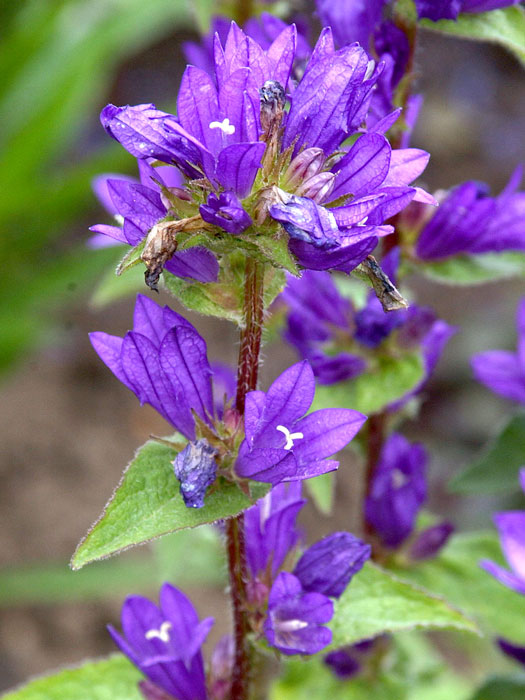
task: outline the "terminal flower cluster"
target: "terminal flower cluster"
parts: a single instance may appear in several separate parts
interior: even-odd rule
[[[150,104],[123,107],[107,106],[100,116],[106,131],[140,161],[160,161],[171,166],[147,170],[140,185],[112,179],[113,206],[124,219],[123,231],[99,227],[95,231],[135,245],[146,237],[142,257],[149,269],[148,282],[154,286],[163,265],[170,264],[181,240],[189,246],[188,239],[199,231],[216,237],[244,235],[257,242],[259,234],[277,238],[287,233],[290,251],[302,268],[351,270],[371,252],[380,238],[394,229],[384,222],[414,200],[431,203],[435,200],[412,184],[427,165],[428,154],[417,149],[392,149],[384,133],[398,115],[398,111],[375,124],[372,133],[360,134],[385,63],[375,63],[361,47],[355,44],[336,50],[330,28],[324,28],[297,86],[291,79],[298,43],[296,26],[284,26],[272,42],[264,48],[232,22],[224,44],[215,35],[212,74],[197,66],[187,66],[177,98],[177,116],[162,112]],[[138,218],[128,203],[138,193],[144,215]],[[185,176],[187,186],[173,185],[179,176],[164,173],[175,167]],[[349,136],[360,136],[349,149],[342,144]]]

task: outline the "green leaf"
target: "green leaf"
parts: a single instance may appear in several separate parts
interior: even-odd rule
[[[142,696],[138,689],[137,684],[144,676],[123,655],[117,654],[100,661],[90,661],[76,668],[62,670],[56,674],[36,679],[19,689],[2,696],[4,700],[143,700]]]
[[[476,533],[457,534],[451,538],[438,557],[425,562],[420,562],[412,568],[397,568],[396,571],[405,579],[422,586],[436,594],[441,595],[476,621],[484,632],[491,636],[503,636],[518,644],[525,644],[525,598],[507,588],[478,566],[481,559],[490,559],[506,567],[496,533]]]
[[[477,285],[509,278],[525,276],[525,254],[512,252],[504,253],[490,253],[473,256],[459,256],[442,261],[418,265],[417,270],[422,272],[426,276],[433,280],[447,285],[464,286]]]
[[[514,492],[519,489],[519,468],[525,466],[525,414],[521,413],[508,419],[497,437],[490,442],[480,457],[452,479],[449,485],[451,491],[462,493],[485,493]]]
[[[376,363],[368,370],[354,379],[334,385],[327,386],[317,385],[312,409],[331,407],[351,408],[367,415],[379,412],[392,403],[398,400],[417,387],[424,377],[423,361],[419,353],[411,353],[398,358],[393,358],[385,356],[378,357]]]
[[[334,617],[330,625],[333,632],[332,648],[336,648],[387,632],[393,633],[405,630],[420,629],[440,629],[449,628],[475,632],[479,631],[474,623],[446,602],[426,591],[399,579],[393,575],[368,562],[352,581],[335,605]]]
[[[471,686],[444,664],[439,654],[425,635],[417,632],[397,633],[394,638],[378,640],[377,645],[359,658],[363,668],[358,675],[344,680],[337,678],[323,661],[322,656],[291,658],[283,662],[283,672],[271,690],[270,700],[305,700],[330,698],[330,700],[467,700],[471,694]]]
[[[334,498],[336,472],[330,472],[305,481],[306,488],[313,501],[320,512],[325,515],[329,515],[332,511]]]
[[[464,38],[497,43],[505,47],[525,64],[525,8],[517,6],[514,6],[479,14],[461,14],[456,21],[450,20],[442,20],[436,23],[426,19],[421,21],[421,26],[427,29]]]
[[[165,288],[172,294],[188,309],[207,315],[228,320],[241,326],[243,316],[239,289],[233,284],[211,283],[205,284],[183,279],[170,274],[163,274],[162,278]]]
[[[127,270],[123,275],[116,275],[114,266],[106,272],[96,287],[91,297],[90,301],[93,307],[98,308],[102,308],[113,302],[133,295],[139,292],[147,292],[147,288],[144,281],[144,266],[137,266]]]
[[[205,507],[198,509],[186,508],[179,493],[179,485],[174,475],[172,462],[176,455],[175,450],[159,442],[148,441],[138,452],[124,472],[122,479],[99,519],[78,546],[71,563],[73,569],[79,569],[88,563],[110,556],[133,546],[179,530],[213,522],[236,515],[266,494],[270,487],[265,484],[253,484],[251,500],[233,483],[221,482],[220,487],[207,493]]]
[[[472,698],[472,700],[523,700],[525,697],[525,675],[517,676],[499,676],[491,678],[480,688],[477,691]]]

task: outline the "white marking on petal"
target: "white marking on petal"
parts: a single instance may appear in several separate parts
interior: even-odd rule
[[[286,439],[286,443],[283,449],[290,450],[294,447],[294,440],[303,439],[304,437],[303,433],[298,432],[296,433],[291,433],[287,427],[279,425],[275,428],[280,431],[285,435]]]
[[[372,75],[374,71],[376,65],[374,60],[369,60],[367,66],[366,72],[365,73],[364,80],[368,80]]]
[[[405,473],[400,470],[396,468],[392,472],[392,483],[395,489],[400,488],[409,482],[409,478]]]
[[[365,226],[367,222],[369,217],[367,216],[360,221],[355,225],[360,226]]]
[[[123,216],[119,214],[115,214],[114,217],[115,220],[119,226],[123,226],[124,222],[124,218]]]
[[[308,623],[302,620],[298,619],[290,619],[292,620],[279,621],[277,626],[280,632],[285,633],[294,632],[304,628],[308,626]]]
[[[214,121],[210,122],[209,127],[211,129],[219,128],[224,134],[231,135],[235,133],[235,126],[229,122],[229,118],[225,118],[222,122]]]
[[[157,638],[166,643],[170,640],[169,631],[173,625],[168,621],[164,621],[161,625],[159,629],[151,629],[145,632],[145,638],[149,640]]]

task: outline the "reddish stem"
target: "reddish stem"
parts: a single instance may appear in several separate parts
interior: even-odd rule
[[[384,440],[384,433],[386,417],[385,413],[381,413],[370,416],[367,423],[368,427],[367,444],[367,458],[365,476],[365,485],[363,497],[363,512],[362,516],[363,522],[363,531],[369,536],[373,534],[373,530],[366,520],[365,511],[365,507],[366,497],[369,495],[376,468],[380,455]]]
[[[235,655],[232,674],[230,700],[247,700],[249,694],[251,658],[248,636],[249,628],[246,600],[247,569],[244,532],[244,518],[243,513],[226,521],[227,551],[234,624]],[[261,263],[248,259],[246,263],[244,305],[244,327],[241,331],[238,368],[236,407],[240,414],[244,413],[246,393],[256,389],[257,385],[263,318],[263,300],[264,268]]]

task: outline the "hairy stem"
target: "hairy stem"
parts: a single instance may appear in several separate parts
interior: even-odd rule
[[[231,700],[247,700],[249,692],[251,659],[248,637],[249,627],[246,602],[246,588],[247,576],[244,531],[244,518],[242,514],[226,522],[227,551],[234,624],[235,654],[230,695]],[[263,321],[263,285],[264,265],[248,258],[246,264],[244,302],[244,326],[241,332],[238,367],[236,407],[240,414],[244,413],[246,393],[256,389],[257,383]]]
[[[376,468],[384,441],[385,423],[386,416],[383,412],[369,417],[368,422],[367,449],[367,458],[365,476],[365,482],[363,498],[362,527],[364,533],[370,536],[373,532],[366,519],[365,508],[366,497],[369,495]]]

